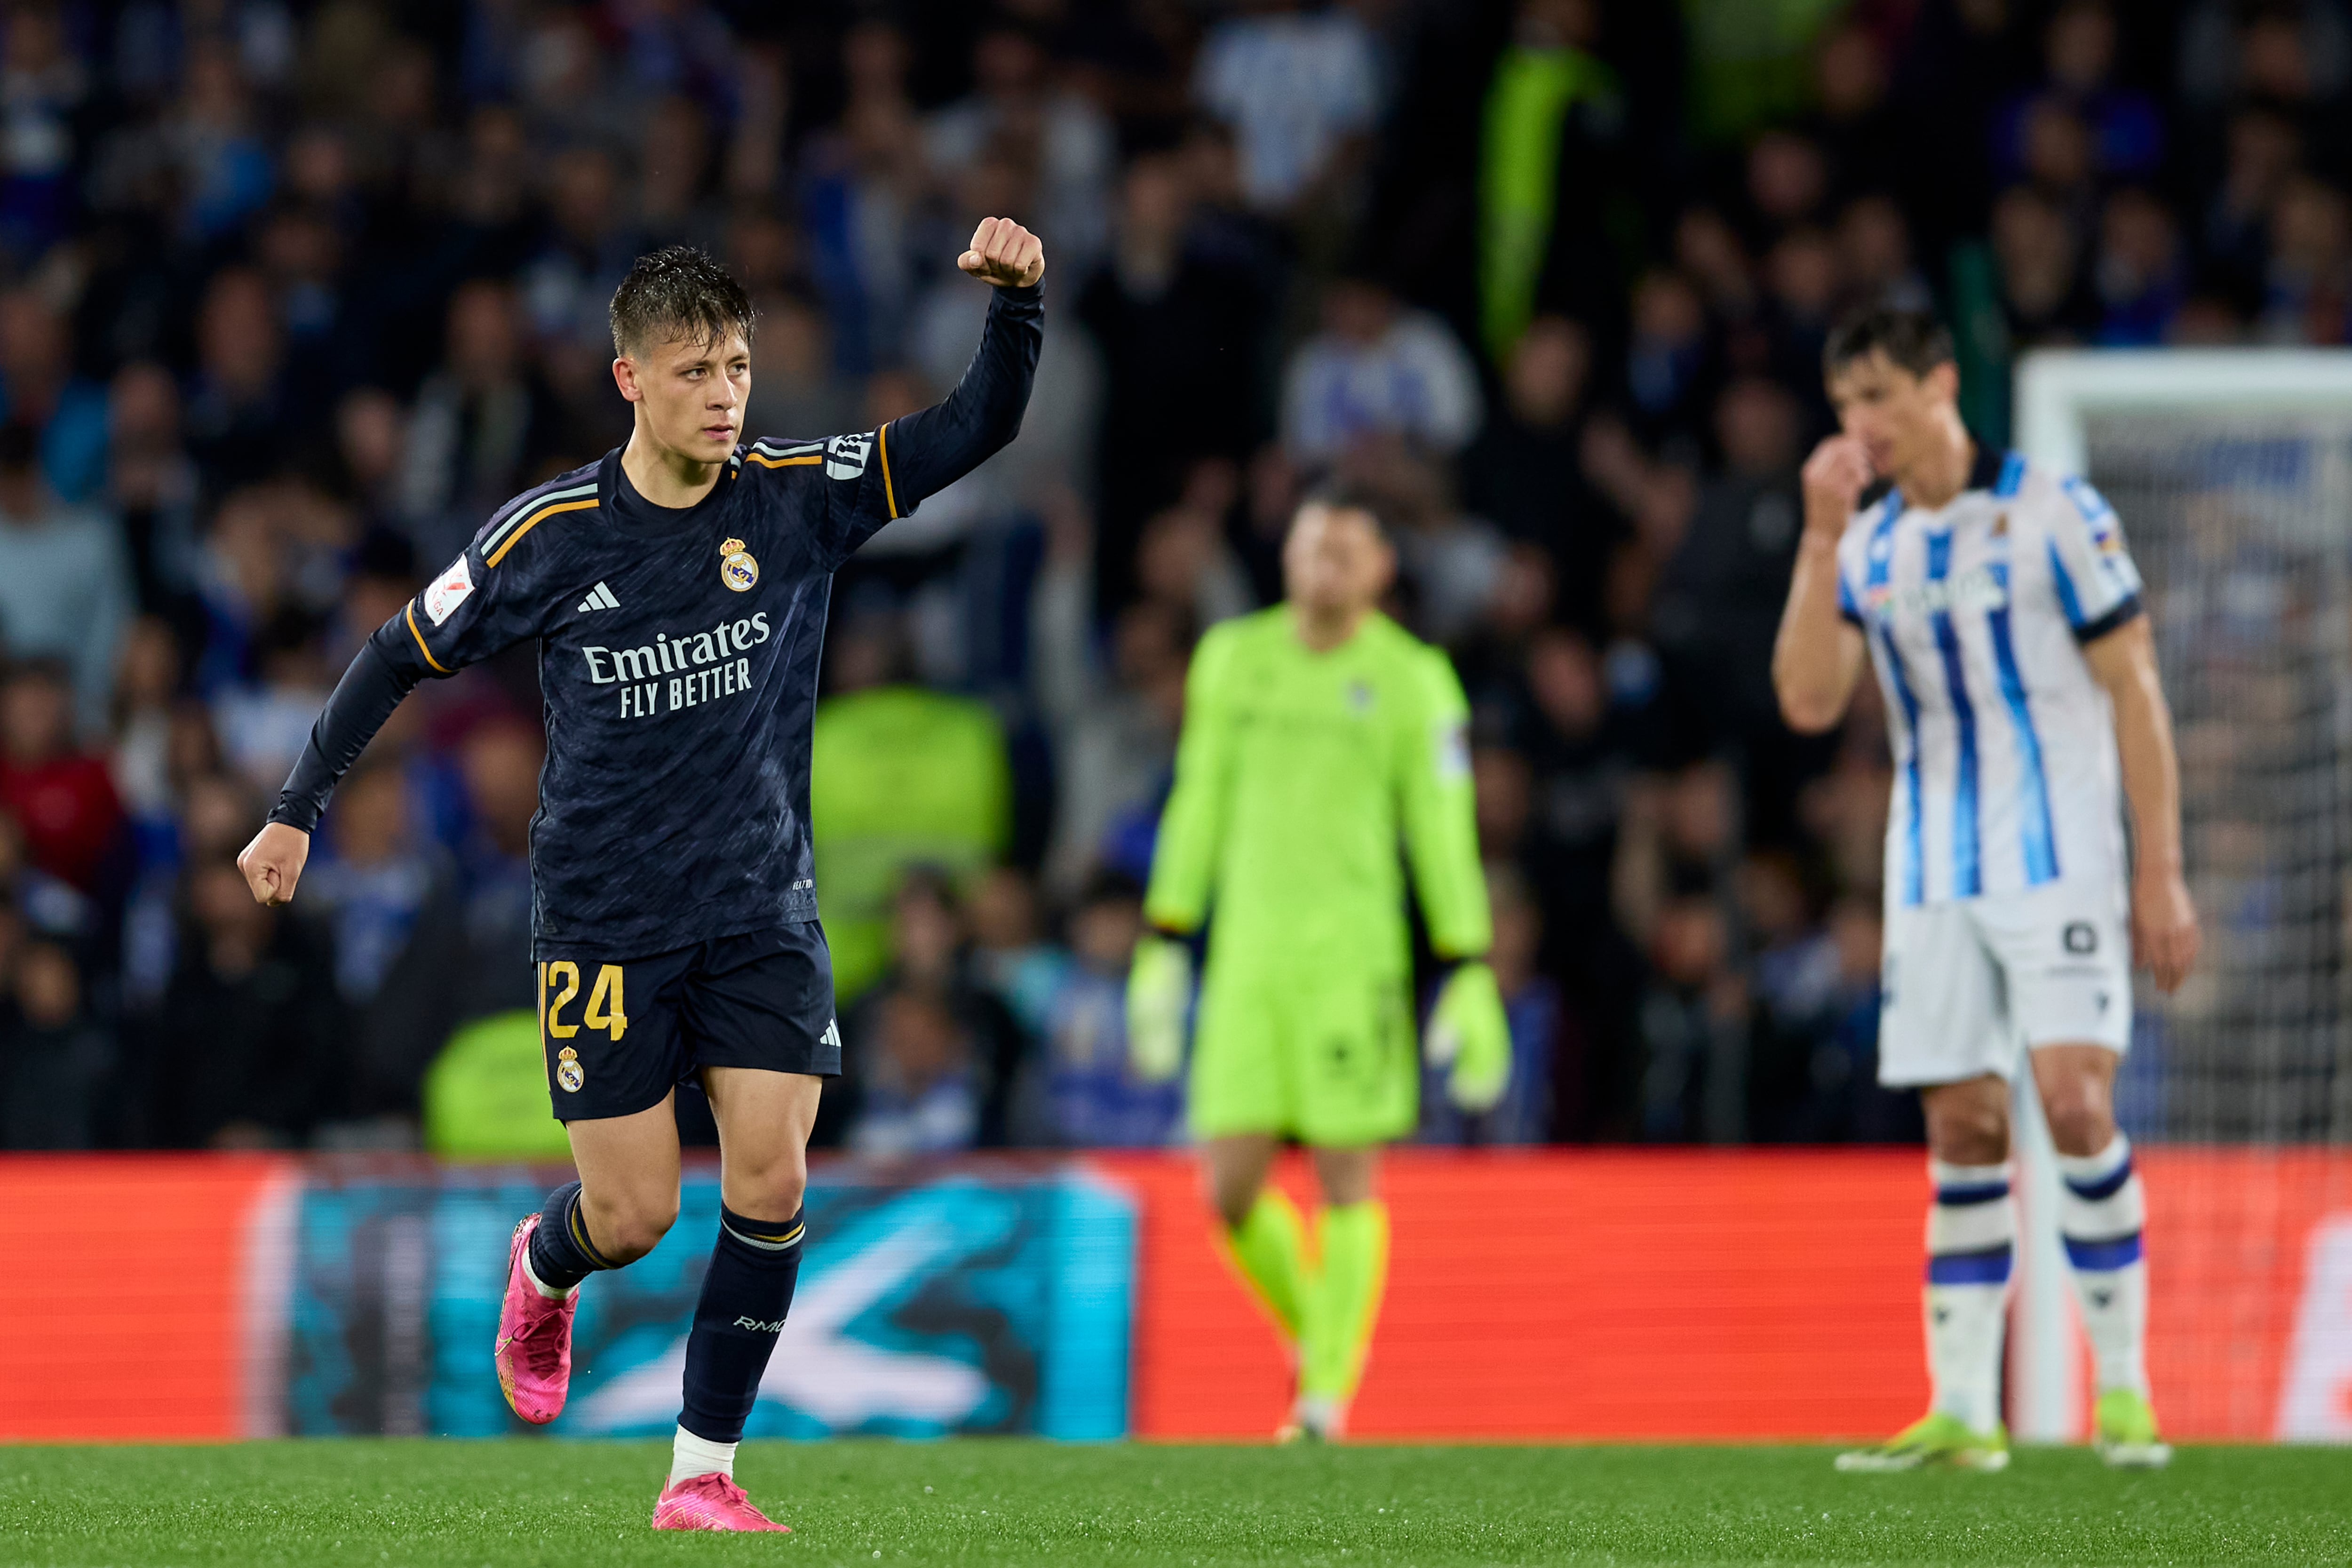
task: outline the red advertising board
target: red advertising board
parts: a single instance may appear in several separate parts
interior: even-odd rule
[[[0,1439],[235,1437],[262,1425],[248,1408],[273,1337],[259,1318],[277,1307],[265,1273],[273,1261],[253,1236],[257,1210],[290,1178],[290,1163],[263,1156],[0,1155]]]
[[[1393,1221],[1390,1291],[1352,1423],[1360,1436],[1456,1438],[1762,1438],[1880,1436],[1919,1413],[1927,1398],[1917,1297],[1927,1180],[1917,1151],[1593,1151],[1458,1153],[1398,1151],[1382,1182]],[[2352,1155],[2337,1150],[2153,1149],[2138,1156],[2149,1187],[2152,1312],[2149,1360],[2158,1408],[2171,1434],[2187,1438],[2352,1438]],[[1289,1376],[1270,1333],[1213,1247],[1192,1163],[1175,1156],[1095,1157],[1144,1200],[1130,1421],[1138,1435],[1169,1438],[1264,1436],[1282,1417]],[[1312,1188],[1297,1162],[1279,1177],[1304,1202]]]
[[[1393,1154],[1382,1182],[1393,1219],[1391,1287],[1353,1425],[1368,1438],[1772,1438],[1878,1435],[1916,1414],[1926,1399],[1916,1294],[1926,1179],[1916,1151],[1577,1151]],[[225,1437],[278,1430],[296,1163],[252,1156],[0,1156],[0,1439]],[[2352,1439],[2352,1152],[2144,1148],[2150,1211],[2151,1366],[2160,1414],[2178,1437]],[[1273,1337],[1213,1246],[1193,1160],[1174,1153],[1089,1156],[1089,1164],[1135,1194],[1139,1210],[1129,1425],[1151,1437],[1262,1438],[1282,1416],[1288,1378]],[[1306,1199],[1306,1170],[1292,1162],[1279,1178]]]

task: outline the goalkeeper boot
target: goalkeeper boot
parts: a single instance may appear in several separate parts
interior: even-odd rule
[[[1346,1402],[1329,1394],[1301,1393],[1297,1396],[1289,1420],[1276,1433],[1276,1442],[1283,1445],[1338,1441],[1344,1434],[1347,1411]]]
[[[1932,1411],[1880,1446],[1840,1454],[1834,1467],[1842,1472],[1888,1473],[1931,1468],[1958,1468],[1990,1473],[2005,1469],[2010,1458],[2007,1434],[1998,1422],[1988,1431],[1974,1431],[1955,1415],[1940,1411]]]
[[[2101,1393],[2095,1405],[2094,1447],[2107,1466],[2121,1468],[2160,1468],[2167,1465],[2173,1454],[2170,1446],[2160,1439],[2151,1405],[2147,1396],[2135,1391],[2117,1388]]]
[[[658,1499],[651,1524],[657,1531],[698,1531],[730,1532],[789,1531],[789,1527],[768,1519],[748,1498],[744,1490],[722,1472],[711,1471],[667,1485]]]
[[[526,1270],[530,1240],[542,1216],[533,1213],[515,1228],[510,1245],[509,1264],[494,1358],[499,1383],[509,1405],[525,1421],[540,1426],[554,1420],[565,1405],[571,1366],[572,1327],[577,1299],[577,1289],[557,1299],[543,1294]]]

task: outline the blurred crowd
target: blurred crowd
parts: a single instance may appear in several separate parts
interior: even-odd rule
[[[528,835],[543,743],[530,648],[419,692],[340,790],[291,911],[257,907],[234,866],[349,656],[508,496],[621,442],[604,302],[634,255],[680,239],[720,256],[758,304],[753,434],[864,430],[942,395],[971,351],[986,297],[951,265],[977,215],[1019,216],[1046,239],[1049,335],[1020,440],[871,544],[838,582],[816,750],[814,826],[852,1072],[826,1099],[819,1142],[881,1154],[1179,1139],[1179,1094],[1126,1071],[1120,996],[1193,643],[1207,626],[1279,597],[1278,539],[1302,488],[1335,472],[1382,497],[1403,561],[1392,614],[1453,653],[1475,707],[1473,770],[1516,1060],[1506,1103],[1467,1122],[1432,1098],[1424,1135],[1442,1142],[1853,1140],[1916,1136],[1908,1105],[1874,1089],[1879,859],[1889,777],[1874,691],[1839,735],[1800,740],[1775,715],[1768,656],[1800,523],[1795,468],[1828,423],[1817,359],[1830,321],[1871,300],[1937,307],[1956,325],[1971,425],[2002,441],[2012,357],[2041,343],[2345,342],[2352,323],[2352,10],[2344,0],[14,0],[0,19],[0,1146],[483,1147],[546,1125],[529,952]]]

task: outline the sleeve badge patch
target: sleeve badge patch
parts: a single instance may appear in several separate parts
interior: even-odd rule
[[[423,601],[428,618],[437,626],[445,623],[448,617],[475,590],[467,556],[462,552],[452,563],[425,591]]]
[[[844,480],[858,479],[866,470],[874,438],[870,434],[836,436],[825,442],[825,470],[829,478]]]

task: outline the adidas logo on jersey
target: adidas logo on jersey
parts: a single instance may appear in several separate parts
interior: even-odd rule
[[[583,613],[619,607],[617,599],[610,589],[604,582],[600,581],[580,604],[578,609]]]

